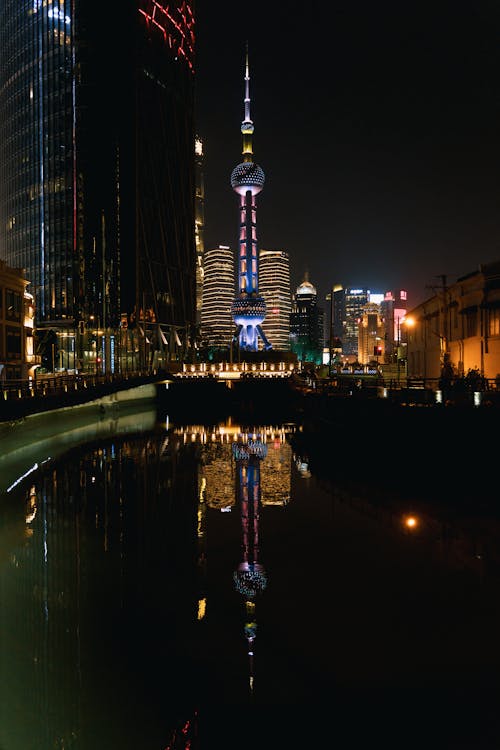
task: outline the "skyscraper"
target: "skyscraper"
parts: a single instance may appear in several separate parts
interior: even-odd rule
[[[256,210],[256,196],[263,189],[265,178],[263,170],[253,160],[252,137],[254,127],[250,112],[249,67],[247,50],[245,68],[244,119],[240,127],[243,137],[243,161],[234,168],[231,175],[231,186],[240,197],[239,204],[240,226],[238,250],[238,292],[232,306],[232,312],[237,331],[240,349],[250,351],[258,351],[258,337],[262,340],[265,349],[273,348],[262,330],[262,323],[266,316],[266,304],[259,291]]]
[[[196,321],[198,325],[201,323],[204,271],[203,264],[204,242],[204,227],[205,223],[204,208],[205,193],[204,184],[203,157],[204,156],[202,139],[196,136],[195,145],[195,234],[196,256]]]
[[[323,344],[324,337],[323,326],[323,310],[317,306],[317,290],[309,281],[307,275],[297,289],[292,301],[292,310],[290,318],[290,348],[297,356],[300,361],[322,364]]]
[[[262,296],[265,300],[267,312],[264,327],[267,338],[273,342],[273,348],[279,350],[286,351],[290,350],[290,315],[291,309],[290,270],[289,257],[287,251],[277,250],[260,250],[259,255],[259,285]]]
[[[0,254],[11,266],[24,267],[35,298],[37,331],[56,331],[61,365],[113,372],[128,351],[134,366],[146,364],[177,340],[186,341],[190,327],[195,324],[194,155],[194,14],[187,0],[167,4],[149,0],[110,0],[100,5],[97,16],[94,4],[78,0],[59,2],[36,0],[4,0],[0,6]],[[120,340],[120,321],[125,313],[133,340]],[[140,351],[140,361],[134,360],[136,350]]]
[[[385,292],[381,307],[381,311],[385,321],[387,338],[386,339],[386,351],[391,356],[391,361],[396,362],[402,357],[402,324],[407,312],[407,291],[399,289]]]
[[[358,353],[358,332],[359,322],[362,316],[364,307],[370,300],[370,290],[362,288],[347,288],[345,291],[345,311],[344,330],[342,338],[342,354],[351,357],[357,357]]]
[[[233,252],[229,246],[220,245],[216,248],[205,250],[203,262],[204,268],[204,276],[201,321],[202,342],[204,347],[221,349],[230,347],[233,331],[233,323],[231,309],[235,291],[234,260]]]

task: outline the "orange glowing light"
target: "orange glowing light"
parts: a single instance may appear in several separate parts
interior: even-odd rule
[[[414,516],[409,516],[404,519],[404,525],[409,529],[415,529],[418,525],[418,521],[416,517]]]

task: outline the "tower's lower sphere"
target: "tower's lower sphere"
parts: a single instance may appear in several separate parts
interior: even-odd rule
[[[232,304],[231,309],[231,313],[236,325],[246,325],[250,323],[255,326],[260,325],[265,318],[266,314],[266,305],[263,297],[245,297],[235,299]]]

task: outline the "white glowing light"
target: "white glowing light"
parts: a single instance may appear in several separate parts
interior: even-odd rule
[[[68,26],[71,22],[70,17],[64,14],[64,12],[59,9],[55,8],[50,8],[48,11],[48,17],[51,18],[64,21]]]
[[[9,492],[16,486],[26,477],[30,474],[38,469],[38,463],[35,463],[30,469],[17,479],[16,479],[14,483],[8,487],[6,491]]]

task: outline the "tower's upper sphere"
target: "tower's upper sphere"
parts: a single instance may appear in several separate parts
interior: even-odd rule
[[[243,195],[250,190],[253,196],[260,192],[263,188],[265,180],[265,175],[261,167],[255,163],[251,162],[244,162],[237,165],[233,170],[231,174],[231,186],[236,192]]]

